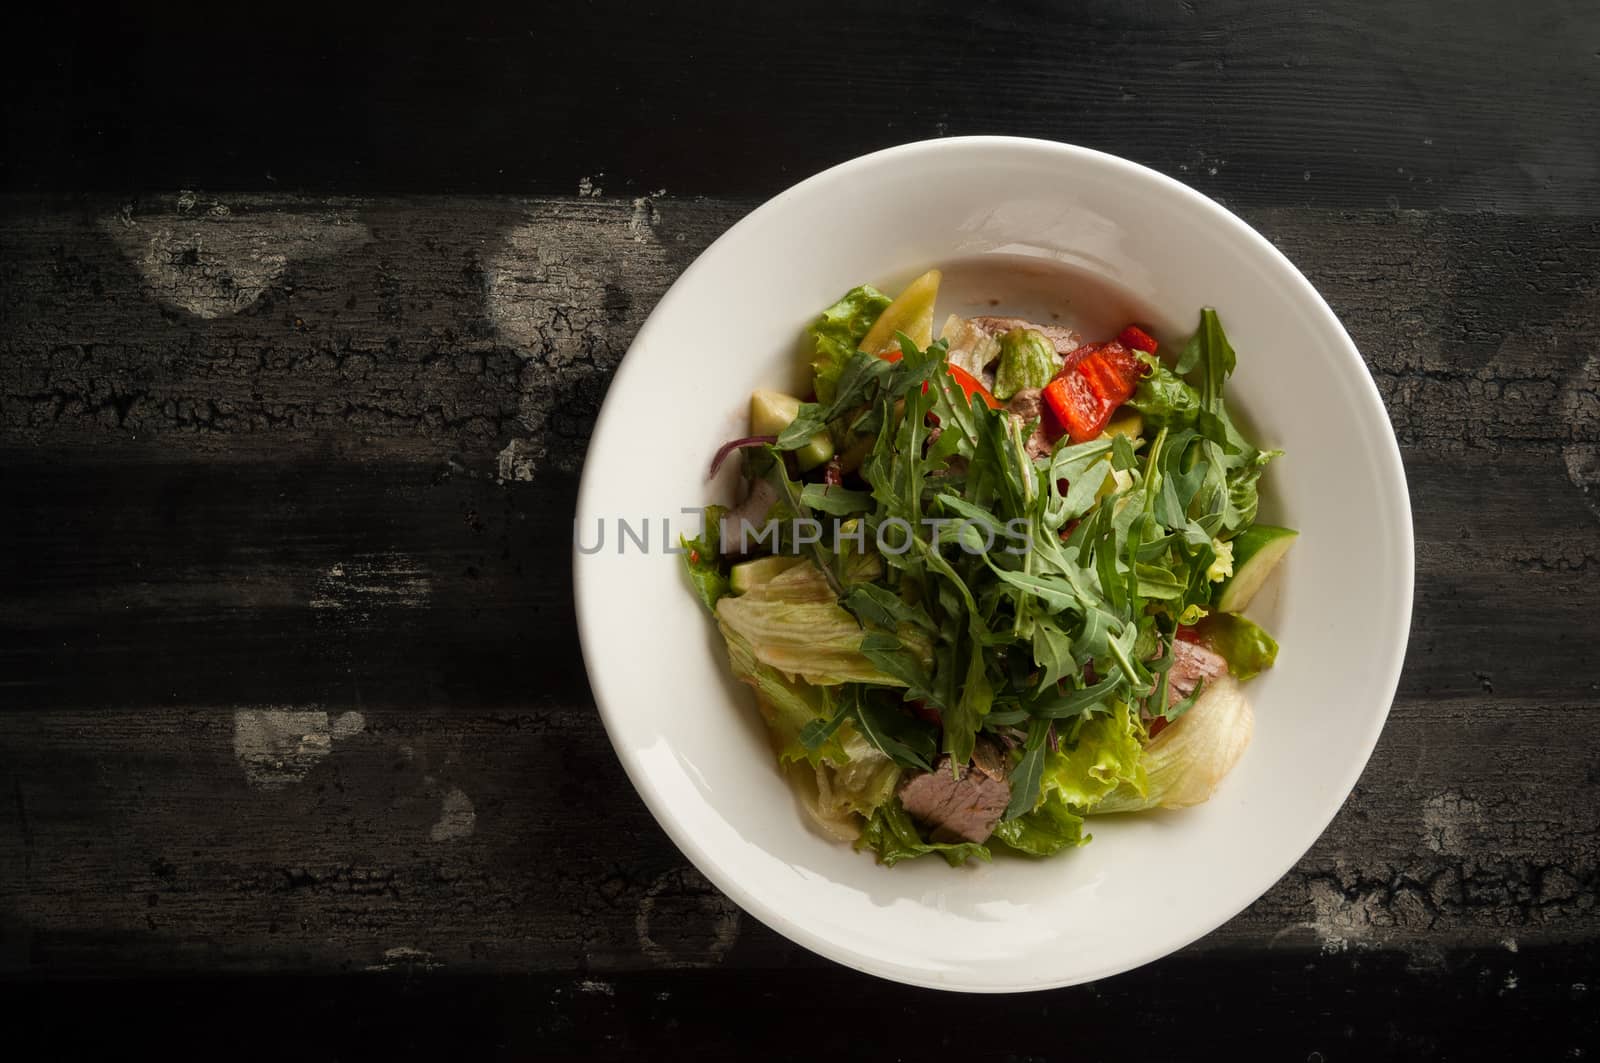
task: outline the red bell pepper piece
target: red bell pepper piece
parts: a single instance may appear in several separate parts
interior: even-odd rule
[[[949,365],[947,367],[953,381],[963,392],[969,400],[976,393],[990,409],[999,409],[1002,405],[981,382],[959,366]]]
[[[1069,353],[1065,361],[1066,368],[1075,368],[1087,377],[1096,395],[1119,406],[1131,397],[1146,369],[1135,353],[1121,343],[1113,341],[1108,343],[1084,345]]]
[[[1158,345],[1156,340],[1146,332],[1137,326],[1130,324],[1117,336],[1117,341],[1126,347],[1154,355],[1157,351]]]
[[[1047,406],[1063,426],[1072,442],[1079,443],[1095,438],[1109,420],[1111,411],[1093,391],[1086,377],[1074,367],[1059,373],[1044,389],[1043,396]]]
[[[1063,369],[1044,391],[1046,404],[1066,428],[1073,443],[1081,443],[1098,436],[1116,409],[1132,396],[1145,369],[1134,353],[1121,343],[1085,344],[1067,355]]]

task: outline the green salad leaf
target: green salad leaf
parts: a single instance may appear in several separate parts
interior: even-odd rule
[[[693,540],[679,536],[681,554],[686,572],[698,595],[707,608],[714,612],[718,600],[730,593],[730,579],[720,557],[720,541],[721,521],[727,507],[714,505],[703,508],[704,529],[701,536]]]
[[[1047,792],[1033,810],[1016,818],[1004,820],[997,825],[994,836],[1013,850],[1037,857],[1051,856],[1064,849],[1081,845],[1090,840],[1083,832],[1084,818],[1075,812],[1058,791]]]
[[[1253,622],[1218,612],[1213,600],[1233,561],[1233,539],[1255,521],[1261,476],[1278,452],[1256,448],[1234,422],[1223,395],[1238,358],[1210,308],[1174,364],[1141,354],[1148,371],[1127,405],[1139,412],[1138,427],[1030,456],[1027,424],[956,385],[943,340],[921,347],[899,333],[900,356],[893,360],[856,349],[890,300],[865,285],[853,290],[811,324],[816,401],[804,403],[773,445],[743,450],[744,472],[772,485],[780,517],[845,523],[858,539],[779,537],[770,547],[806,559],[732,596],[714,535],[686,543],[689,579],[718,620],[736,676],[753,687],[785,760],[816,785],[813,804],[825,823],[859,825],[859,845],[887,864],[937,851],[953,864],[990,856],[985,845],[932,843],[893,793],[905,774],[970,763],[981,736],[1008,756],[1010,798],[993,840],[1021,853],[1042,857],[1085,842],[1085,815],[1197,800],[1238,754],[1241,712],[1209,682],[1185,700],[1168,697],[1179,629],[1200,621],[1237,678],[1270,667],[1277,645]],[[1040,333],[1017,329],[1001,340],[994,392],[1001,399],[1048,382],[1060,367],[1053,347]],[[836,441],[845,484],[806,481],[791,453],[825,430]],[[1142,721],[1158,717],[1170,722],[1153,740]],[[970,340],[958,323],[943,334]]]
[[[852,289],[826,310],[806,329],[814,344],[815,356],[812,362],[817,398],[823,402],[831,402],[835,393],[835,385],[845,366],[857,352],[857,346],[892,300],[884,293],[869,285],[863,285]]]
[[[1041,333],[1032,329],[1021,328],[1011,330],[1002,336],[1000,342],[1000,360],[996,375],[993,393],[998,400],[1009,400],[1020,390],[1044,388],[1060,368],[1061,361],[1053,344]]]
[[[1234,613],[1213,613],[1202,621],[1199,628],[1214,650],[1227,660],[1230,672],[1241,681],[1245,681],[1272,667],[1278,652],[1278,644],[1264,629],[1249,619]]]
[[[951,866],[960,866],[970,859],[991,860],[991,851],[984,845],[970,842],[938,843],[925,840],[911,817],[897,799],[879,806],[867,821],[856,844],[857,850],[868,850],[876,853],[879,862],[891,867],[899,861],[938,852]]]

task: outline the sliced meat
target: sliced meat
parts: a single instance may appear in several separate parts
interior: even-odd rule
[[[1005,776],[1004,759],[999,750],[985,738],[979,737],[974,749],[973,762],[957,774],[953,772],[949,755],[941,756],[931,772],[918,773],[906,779],[900,786],[898,794],[902,804],[911,815],[932,828],[930,836],[934,842],[952,843],[966,841],[981,843],[989,838],[1010,801],[1010,788]]]
[[[1227,663],[1225,659],[1205,646],[1181,637],[1173,641],[1173,663],[1169,672],[1169,704],[1175,703],[1193,692],[1201,679],[1211,679],[1226,671]]]
[[[1025,443],[1025,449],[1031,459],[1046,456],[1051,452],[1053,445],[1045,428],[1043,413],[1044,406],[1041,389],[1023,389],[1014,394],[1007,404],[1008,411],[1020,418],[1025,428],[1032,422],[1033,428]]]
[[[1006,407],[1008,411],[1020,417],[1025,424],[1041,417],[1043,408],[1042,389],[1026,388],[1016,392],[1008,402]]]
[[[1017,328],[1033,329],[1043,334],[1055,347],[1058,354],[1064,357],[1082,344],[1082,336],[1071,329],[1058,325],[1044,325],[1014,317],[982,316],[969,319],[975,327],[992,336],[998,336]]]

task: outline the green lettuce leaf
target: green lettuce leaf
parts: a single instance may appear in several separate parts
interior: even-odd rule
[[[704,531],[700,537],[692,540],[679,536],[685,570],[696,592],[708,609],[715,611],[717,601],[730,593],[729,575],[720,558],[720,541],[721,521],[727,507],[713,505],[705,508],[703,513]]]
[[[1253,714],[1235,678],[1225,673],[1207,682],[1189,710],[1162,730],[1144,749],[1144,785],[1124,782],[1089,811],[1093,814],[1129,812],[1157,807],[1182,809],[1208,800],[1245,751],[1253,732]]]
[[[814,374],[814,386],[819,402],[826,404],[833,400],[835,384],[844,367],[857,350],[857,346],[892,300],[888,296],[869,285],[863,285],[852,289],[826,310],[806,329],[814,343],[815,357],[811,363]]]
[[[1199,630],[1215,651],[1227,660],[1229,670],[1238,680],[1245,681],[1272,667],[1279,648],[1272,636],[1251,620],[1234,613],[1212,613],[1199,624]]]
[[[730,664],[735,677],[755,690],[759,708],[778,745],[780,763],[802,760],[814,766],[826,760],[841,764],[847,757],[839,736],[835,731],[808,743],[806,736],[808,729],[815,733],[815,724],[831,720],[835,714],[827,689],[792,680],[757,659],[748,641],[738,634],[724,629]]]
[[[1040,789],[1047,795],[1054,793],[1079,811],[1091,809],[1121,784],[1142,794],[1146,781],[1141,761],[1143,754],[1139,725],[1128,703],[1116,702],[1110,713],[1094,716],[1083,723],[1070,749],[1065,745],[1046,757]]]
[[[1008,400],[1021,390],[1042,388],[1050,382],[1062,364],[1054,346],[1042,333],[1031,329],[1013,329],[1005,334],[1000,341],[1000,360],[992,393],[998,400]]]
[[[855,617],[839,604],[824,574],[812,563],[798,565],[738,596],[727,596],[717,600],[715,612],[725,638],[736,635],[748,644],[754,657],[766,665],[817,686],[857,682],[888,686],[907,686],[906,680],[882,669],[861,651],[865,636]],[[927,662],[931,659],[931,642],[926,632],[907,624],[897,633],[900,646],[915,660]],[[855,578],[870,578],[878,559],[870,554],[852,560]]]
[[[877,854],[878,862],[890,867],[899,861],[937,852],[952,866],[959,866],[973,858],[990,861],[991,851],[982,844],[968,842],[954,843],[938,843],[925,841],[911,817],[897,799],[884,803],[873,812],[856,843],[857,850],[870,850]]]
[[[1201,410],[1199,393],[1157,358],[1141,352],[1139,358],[1148,368],[1148,374],[1141,381],[1134,395],[1126,404],[1141,412],[1147,427],[1180,429],[1192,426]]]
[[[1073,811],[1059,791],[1052,791],[1044,796],[1036,809],[1017,818],[1000,822],[995,828],[994,837],[1013,849],[1029,855],[1043,857],[1053,855],[1063,849],[1084,844],[1090,839],[1082,830],[1084,819]]]
[[[843,731],[841,742],[844,754],[843,762],[822,762],[817,764],[819,803],[824,813],[836,819],[851,814],[870,817],[893,797],[903,770],[897,764],[848,725]]]

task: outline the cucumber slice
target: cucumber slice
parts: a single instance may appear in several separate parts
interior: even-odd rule
[[[753,435],[780,435],[798,415],[801,400],[792,396],[770,390],[758,390],[752,393],[750,404],[750,430]],[[824,430],[818,433],[794,452],[800,469],[808,470],[826,462],[834,456],[834,446],[828,433]]]
[[[740,563],[733,565],[730,571],[730,583],[733,593],[742,594],[761,584],[768,582],[780,574],[801,562],[803,558],[796,556],[780,556],[774,555]]]
[[[1257,524],[1246,530],[1232,541],[1234,574],[1220,585],[1215,604],[1216,610],[1233,613],[1242,612],[1251,602],[1268,577],[1298,537],[1298,531],[1280,527]]]

